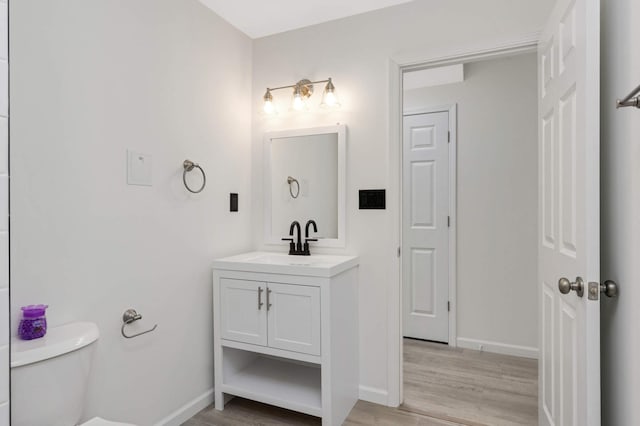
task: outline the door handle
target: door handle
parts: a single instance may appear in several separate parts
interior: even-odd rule
[[[575,291],[578,297],[583,297],[584,293],[584,280],[580,277],[576,277],[575,282],[571,282],[566,278],[562,277],[558,282],[558,286],[559,290],[562,294],[568,294],[571,290]]]
[[[618,286],[616,282],[612,280],[607,280],[603,283],[593,282],[589,282],[589,294],[588,296],[589,300],[598,300],[600,292],[610,298],[618,296]]]
[[[258,287],[258,310],[261,310],[262,305],[264,304],[261,300],[261,296],[263,291],[262,287]]]
[[[267,288],[266,296],[267,310],[268,312],[272,305],[270,302],[270,294],[272,291],[271,289]]]

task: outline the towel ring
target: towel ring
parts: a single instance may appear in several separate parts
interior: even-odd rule
[[[300,186],[298,180],[288,175],[287,182],[289,185],[289,190],[291,197],[295,199],[298,198],[300,190]],[[297,187],[297,192],[296,190],[295,196],[292,189],[293,183],[295,183]]]
[[[198,164],[191,161],[187,159],[188,160],[184,160],[183,165],[184,170],[183,173],[183,182],[187,190],[192,193],[199,193],[205,188],[206,184],[206,176],[204,171]],[[187,172],[191,172],[195,168],[199,169],[202,175],[203,179],[202,184],[200,188],[196,190],[191,189],[187,183],[186,176]]]

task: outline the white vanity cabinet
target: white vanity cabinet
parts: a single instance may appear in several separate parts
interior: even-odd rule
[[[320,287],[266,282],[249,281],[240,279],[220,278],[220,302],[221,326],[220,333],[222,339],[253,344],[314,355],[320,355]]]
[[[213,273],[215,406],[221,411],[229,397],[238,396],[321,417],[323,425],[341,425],[358,399],[358,356],[357,257],[315,255],[302,257],[290,256],[277,253],[254,252],[214,261]]]

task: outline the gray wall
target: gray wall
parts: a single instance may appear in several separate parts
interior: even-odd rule
[[[457,299],[457,323],[458,343],[462,346],[476,348],[482,344],[486,350],[510,351],[536,357],[538,344],[537,297],[537,65],[536,53],[530,53],[512,57],[465,64],[465,82],[405,91],[404,105],[405,111],[458,103],[457,177]]]
[[[640,392],[640,341],[638,335],[640,292],[640,264],[638,257],[640,250],[640,138],[640,110],[633,108],[615,110],[615,100],[624,96],[640,83],[640,26],[640,3],[636,0],[602,0],[601,93],[601,279],[615,279],[620,287],[620,297],[612,300],[603,299],[601,306],[602,388],[602,424],[609,426],[629,426],[637,424],[640,414],[638,399]]]
[[[95,358],[92,389],[88,396],[88,414],[143,425],[151,425],[212,389],[212,360],[211,259],[251,248],[250,179],[251,40],[194,0],[68,0],[52,2],[21,0],[11,3],[11,219],[12,327],[15,331],[20,306],[32,303],[47,303],[50,326],[81,320],[97,322],[101,333]],[[126,185],[126,150],[130,148],[153,156],[153,187]],[[202,164],[208,175],[208,185],[202,194],[190,195],[183,186],[181,164],[186,157]],[[156,332],[129,341],[120,336],[123,310],[132,307],[143,315],[139,329],[158,323]],[[240,213],[229,213],[229,192],[240,193]]]

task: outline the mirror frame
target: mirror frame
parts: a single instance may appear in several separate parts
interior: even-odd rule
[[[324,238],[313,244],[314,247],[335,247],[342,248],[346,246],[346,129],[346,125],[337,123],[338,125],[267,132],[264,136],[263,153],[263,182],[264,196],[263,205],[264,227],[264,242],[268,245],[287,246],[287,242],[280,240],[285,235],[273,235],[272,222],[272,186],[271,147],[273,139],[337,133],[338,137],[338,160],[337,169],[338,173],[337,190],[337,208],[338,238]]]

